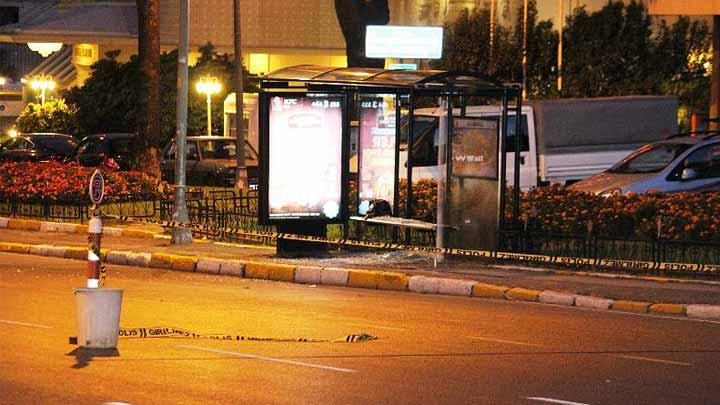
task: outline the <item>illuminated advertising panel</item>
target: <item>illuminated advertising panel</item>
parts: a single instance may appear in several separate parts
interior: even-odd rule
[[[336,222],[341,219],[342,189],[343,123],[343,96],[330,94],[305,94],[301,95],[274,95],[269,98],[268,147],[267,204],[267,213],[269,221],[296,220],[306,220],[324,222]]]
[[[360,97],[360,131],[359,154],[359,200],[358,213],[364,216],[367,212],[371,201],[375,199],[384,199],[393,207],[394,195],[394,184],[396,129],[395,95],[366,95]]]
[[[438,59],[442,57],[443,39],[443,27],[409,26],[369,25],[366,29],[366,57],[371,58],[405,58],[428,59]]]

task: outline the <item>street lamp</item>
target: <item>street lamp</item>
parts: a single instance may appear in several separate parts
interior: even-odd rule
[[[7,79],[4,77],[0,76],[0,86],[4,86],[6,83]]]
[[[196,90],[200,93],[205,94],[207,98],[207,134],[208,136],[212,135],[211,110],[211,95],[214,94],[219,93],[222,87],[216,78],[212,77],[205,77],[196,82]]]
[[[31,81],[31,87],[36,91],[40,90],[41,96],[41,104],[43,107],[45,103],[46,91],[49,90],[53,90],[57,84],[53,81],[51,76],[47,75],[40,75],[34,77]]]

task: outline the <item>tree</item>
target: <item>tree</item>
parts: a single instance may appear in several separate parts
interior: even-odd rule
[[[138,90],[137,83],[140,79],[140,67],[138,58],[134,56],[126,63],[116,62],[120,51],[107,52],[105,58],[98,61],[92,67],[92,73],[82,87],[74,87],[62,93],[68,104],[74,105],[77,109],[78,130],[81,135],[110,132],[135,132],[137,128]],[[213,97],[213,121],[219,124],[213,126],[216,133],[223,133],[222,120],[224,98],[231,89],[230,73],[235,63],[227,54],[218,55],[214,50],[212,43],[200,48],[201,57],[196,65],[190,68],[190,79],[194,80],[204,75],[212,75],[218,77],[223,86],[223,92]],[[175,136],[175,125],[177,62],[177,51],[161,54],[160,63],[160,118],[159,145],[163,146]],[[201,134],[205,133],[206,117],[205,97],[192,90],[189,93],[188,134]],[[257,85],[248,80],[249,72],[243,67],[245,93],[258,92]]]
[[[138,142],[133,143],[131,165],[134,169],[158,178],[160,174],[160,164],[159,160],[160,148],[160,46],[159,35],[159,0],[136,0],[138,16],[138,56],[140,67],[140,79],[136,84],[139,88],[137,115],[137,122]]]
[[[74,106],[66,104],[62,99],[48,100],[44,105],[33,103],[29,103],[17,119],[15,125],[22,133],[43,132],[51,132],[67,134],[77,134],[77,127],[76,112]]]
[[[367,25],[384,25],[388,23],[390,18],[389,13],[388,0],[335,0],[335,9],[339,24],[346,43],[346,52],[348,63],[348,67],[384,67],[384,59],[379,58],[373,59],[365,57],[365,37]]]
[[[520,10],[519,17],[513,29],[495,24],[492,59],[490,57],[490,11],[486,3],[483,8],[477,9],[470,13],[463,11],[455,21],[446,25],[442,59],[433,63],[433,67],[454,71],[469,71],[476,72],[500,81],[511,82],[521,82],[522,66],[522,10]],[[552,22],[546,21],[537,22],[537,10],[535,0],[530,0],[528,7],[528,75],[527,79],[528,95],[532,97],[554,95],[555,68],[556,60],[557,32],[554,31]]]

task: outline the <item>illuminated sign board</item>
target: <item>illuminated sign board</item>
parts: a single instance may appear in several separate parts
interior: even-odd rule
[[[397,26],[382,26],[368,25],[366,33],[366,57],[371,58],[404,58],[437,59],[442,57],[443,35],[443,27]]]
[[[269,97],[267,140],[267,214],[269,221],[302,220],[324,222],[340,222],[342,218],[341,214],[343,138],[343,112],[344,96],[335,94],[306,94],[298,95],[284,94]]]
[[[395,166],[396,124],[395,95],[362,95],[360,99],[360,119],[359,168],[359,199],[358,214],[366,215],[371,201],[375,199],[382,199],[387,201],[393,206],[395,188],[394,177]]]

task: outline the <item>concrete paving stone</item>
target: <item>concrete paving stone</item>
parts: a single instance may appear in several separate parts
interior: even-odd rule
[[[169,253],[163,252],[152,252],[151,255],[151,259],[148,267],[159,268],[172,269],[172,266],[174,255]]]
[[[379,272],[375,271],[361,270],[356,270],[354,269],[349,271],[348,286],[359,288],[377,289],[378,283],[378,278]]]
[[[269,263],[268,270],[268,279],[275,281],[294,282],[294,277],[295,271],[297,266],[293,265],[281,264],[273,263]]]
[[[476,282],[467,280],[457,279],[441,278],[439,284],[437,293],[446,295],[469,296],[472,294],[472,290]]]
[[[303,266],[299,266],[295,272],[295,282],[305,284],[321,284],[321,280],[322,268],[318,267]]]
[[[545,290],[539,294],[538,299],[539,302],[543,303],[559,305],[572,306],[575,304],[576,295],[575,294]]]
[[[46,222],[42,221],[40,225],[40,232],[58,232],[58,223],[54,222]]]
[[[171,269],[180,271],[193,272],[195,271],[196,265],[198,258],[195,256],[173,255],[171,261]]]
[[[55,225],[57,232],[66,233],[77,233],[78,224],[66,223],[56,223]]]
[[[621,311],[627,312],[642,313],[647,313],[649,308],[652,303],[648,302],[637,301],[627,300],[615,300],[612,305],[611,309]]]
[[[685,315],[687,306],[684,304],[659,303],[658,303],[652,304],[649,308],[649,312],[653,313],[657,313],[675,315]]]
[[[687,305],[686,309],[688,317],[698,318],[715,319],[720,319],[720,305],[693,304],[694,305]]]
[[[377,288],[380,290],[406,291],[408,286],[409,276],[403,273],[393,272],[381,272],[378,276],[378,281]]]
[[[128,255],[130,252],[116,250],[112,250],[107,253],[106,259],[105,259],[107,263],[119,265],[128,265]]]
[[[252,279],[262,279],[267,280],[269,276],[269,267],[267,263],[261,262],[257,262],[249,261],[245,263],[245,275],[244,277]]]
[[[197,262],[196,269],[197,272],[211,274],[220,274],[220,267],[222,263],[223,259],[211,258],[199,258]]]
[[[7,228],[8,226],[9,218],[1,217],[0,218],[0,228]]]
[[[539,296],[542,291],[538,290],[522,288],[512,288],[505,292],[506,297],[510,300],[530,302],[538,302]]]
[[[67,248],[68,247],[60,246],[48,246],[47,250],[46,252],[47,256],[56,257],[65,257],[65,252]]]
[[[328,285],[347,285],[349,276],[348,270],[339,268],[324,268],[321,274],[321,284]]]
[[[30,248],[29,253],[33,255],[44,256],[48,256],[47,253],[48,247],[51,245],[32,245]]]
[[[575,306],[588,308],[601,309],[608,309],[613,305],[613,300],[604,298],[589,296],[577,295],[575,301]]]
[[[76,224],[73,229],[74,229],[74,233],[79,234],[88,234],[89,232],[88,225],[82,224]]]
[[[500,285],[496,285],[478,282],[473,287],[472,295],[476,297],[483,298],[506,299],[505,294],[509,287]]]
[[[132,266],[145,267],[149,267],[152,257],[151,253],[139,252],[128,252],[127,257],[127,264]]]
[[[21,253],[25,254],[29,253],[30,247],[32,245],[22,243],[0,242],[0,251],[3,251],[15,253]]]
[[[223,260],[220,267],[219,274],[223,275],[227,275],[239,277],[244,277],[245,262],[238,260]]]
[[[153,238],[153,236],[157,233],[148,231],[135,229],[123,229],[122,234],[122,236],[126,237],[137,238]]]
[[[413,292],[431,294],[438,294],[439,289],[442,279],[437,277],[415,276],[411,276],[409,282],[408,289]]]
[[[88,248],[72,247],[66,247],[65,252],[65,258],[71,259],[82,260],[88,260]]]
[[[104,237],[105,236],[113,236],[115,237],[122,236],[122,232],[123,230],[122,228],[110,227],[103,227],[102,231]]]
[[[40,221],[30,220],[16,219],[12,218],[14,219],[9,219],[7,228],[10,229],[20,230],[35,231],[39,231],[41,225]]]

